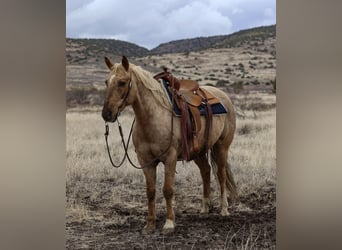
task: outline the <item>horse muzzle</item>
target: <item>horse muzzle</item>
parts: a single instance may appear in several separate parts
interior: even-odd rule
[[[106,108],[103,108],[102,113],[102,118],[103,118],[105,122],[115,122],[117,119],[118,113],[114,114],[113,113],[113,112]]]

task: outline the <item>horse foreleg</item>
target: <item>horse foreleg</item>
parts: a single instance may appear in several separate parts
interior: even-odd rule
[[[155,230],[156,226],[156,214],[155,203],[156,183],[156,166],[148,166],[150,167],[143,168],[144,176],[145,174],[146,185],[146,189],[148,201],[148,210],[147,223],[144,228],[144,232],[149,233],[147,232],[152,232]]]
[[[166,201],[166,208],[167,210],[166,221],[163,228],[163,233],[165,234],[173,232],[175,227],[175,216],[173,208],[174,186],[174,179],[176,170],[176,166],[177,158],[175,153],[173,158],[170,154],[170,156],[166,162],[165,163],[165,175],[163,191],[164,197]]]
[[[206,156],[201,156],[201,157],[194,160],[198,167],[199,167],[203,183],[203,195],[202,204],[201,213],[209,213],[210,207],[210,202],[211,204],[210,197],[210,173],[211,169],[207,159]]]

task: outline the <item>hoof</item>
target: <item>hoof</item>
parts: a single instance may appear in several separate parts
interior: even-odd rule
[[[229,216],[230,215],[227,209],[222,209],[220,214],[222,215],[220,216]]]
[[[210,211],[210,206],[203,206],[200,211],[201,214],[208,214]]]
[[[210,211],[211,207],[211,203],[209,199],[205,198],[204,198],[202,202],[202,207],[200,213],[203,214],[208,214]]]
[[[167,219],[163,228],[163,233],[164,235],[167,234],[173,233],[175,228],[175,225],[173,221],[169,219]]]
[[[148,225],[147,223],[143,229],[142,233],[145,234],[149,234],[154,233],[156,229],[155,225]]]
[[[163,235],[173,234],[172,233],[174,232],[174,228],[170,228],[166,229],[164,227],[162,231]]]
[[[209,208],[207,207],[203,208],[202,208],[200,212],[202,214],[208,214],[209,212]]]

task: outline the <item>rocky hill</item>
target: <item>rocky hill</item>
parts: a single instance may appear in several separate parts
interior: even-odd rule
[[[80,64],[92,62],[102,61],[104,56],[113,55],[125,55],[129,57],[137,57],[147,55],[149,52],[149,50],[135,44],[123,41],[112,39],[76,39],[66,38],[66,55],[67,63],[74,64]]]
[[[161,44],[149,52],[152,54],[178,53],[196,51],[212,48],[227,48],[240,47],[247,44],[251,44],[258,46],[262,45],[266,40],[271,39],[275,39],[276,35],[276,25],[272,25],[270,26],[266,26],[243,30],[227,35],[214,36],[206,37],[202,37],[172,41],[167,43]]]
[[[276,86],[276,36],[275,25],[266,27],[261,27],[242,31],[229,35],[217,36],[205,38],[197,38],[175,41],[159,46],[151,51],[137,45],[121,41],[105,39],[66,39],[66,75],[67,103],[69,107],[80,104],[93,105],[102,105],[105,85],[104,81],[109,71],[104,62],[104,56],[108,56],[113,62],[120,62],[122,55],[128,56],[130,62],[140,66],[154,74],[160,72],[162,67],[166,66],[178,79],[192,79],[198,81],[200,85],[213,85],[231,93],[250,92],[250,91],[275,92]]]
[[[66,55],[67,63],[72,64],[76,64],[93,63],[103,59],[103,57],[109,55],[118,56],[125,55],[129,57],[141,57],[149,55],[173,53],[185,53],[203,50],[211,48],[234,48],[239,47],[252,48],[255,50],[266,52],[275,56],[276,25],[269,26],[248,29],[239,31],[229,35],[224,35],[205,37],[200,37],[173,41],[161,44],[154,49],[150,50],[132,43],[113,39],[76,39],[66,38]]]
[[[213,46],[215,44],[221,41],[226,37],[224,36],[213,36],[209,37],[200,37],[188,39],[177,40],[166,43],[161,44],[155,48],[150,51],[151,54],[155,54],[176,53],[189,52],[193,51],[197,51],[209,48]]]

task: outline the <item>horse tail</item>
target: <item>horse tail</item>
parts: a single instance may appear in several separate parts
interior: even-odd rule
[[[226,186],[230,194],[230,198],[234,201],[236,201],[240,198],[238,198],[237,187],[233,177],[230,164],[227,161],[226,163]],[[214,173],[217,184],[219,185],[218,176],[218,167],[215,160],[215,156],[212,150],[211,151],[210,156],[211,154],[210,160],[212,169]]]

